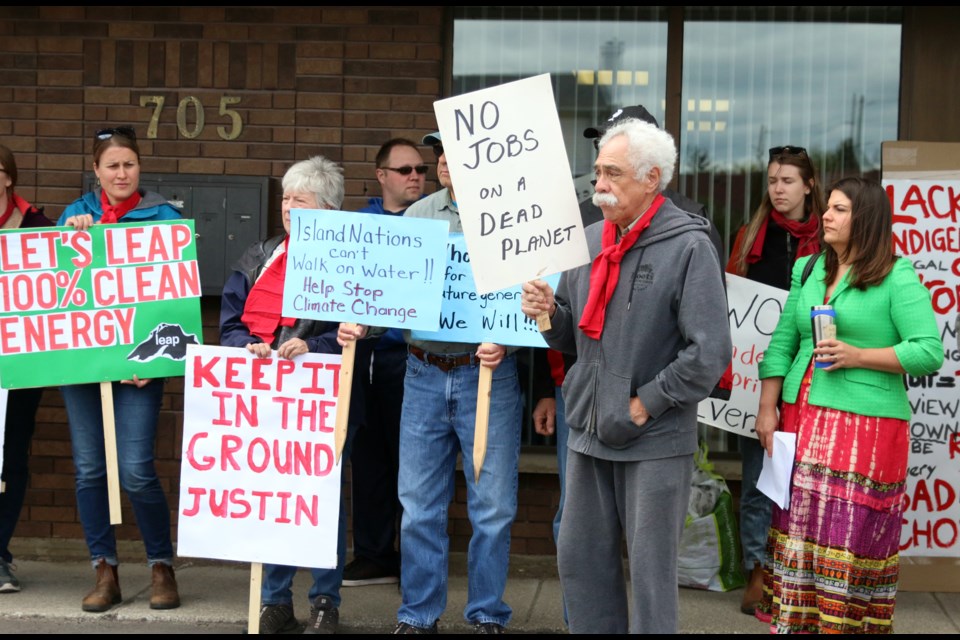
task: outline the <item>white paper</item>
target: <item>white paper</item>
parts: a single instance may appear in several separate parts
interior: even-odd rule
[[[783,510],[789,510],[791,480],[796,447],[796,434],[777,431],[774,435],[773,454],[771,458],[764,453],[763,467],[756,487],[777,504]]]

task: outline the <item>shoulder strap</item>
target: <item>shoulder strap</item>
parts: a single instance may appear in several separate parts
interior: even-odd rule
[[[809,259],[804,268],[801,275],[801,287],[804,286],[821,254],[816,254],[810,259]]]

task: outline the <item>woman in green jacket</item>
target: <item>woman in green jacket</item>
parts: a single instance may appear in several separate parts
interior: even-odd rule
[[[936,371],[943,362],[943,350],[928,292],[920,282],[909,261],[893,254],[891,208],[880,184],[850,177],[833,185],[822,221],[821,255],[797,261],[784,311],[758,370],[763,381],[756,427],[761,444],[772,453],[774,431],[778,429],[798,435],[789,511],[775,507],[768,543],[768,566],[763,600],[756,614],[782,632],[890,632],[899,570],[898,551],[909,447],[908,423],[910,408],[901,375],[923,376]],[[810,307],[827,303],[835,309],[836,338],[813,342]],[[808,260],[816,260],[806,279],[802,278]]]

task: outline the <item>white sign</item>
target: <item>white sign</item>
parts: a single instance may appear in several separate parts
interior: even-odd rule
[[[884,184],[893,206],[894,253],[911,259],[918,276],[930,292],[945,352],[944,364],[937,373],[919,378],[906,376],[912,415],[910,422],[910,453],[900,549],[903,555],[928,556],[960,556],[960,387],[960,349],[957,342],[957,318],[960,311],[960,180],[885,180]]]
[[[756,438],[755,423],[760,396],[759,363],[779,320],[788,292],[728,273],[726,274],[729,324],[733,346],[732,368],[733,372],[733,385],[730,400],[708,398],[700,402],[698,409],[698,421],[744,436]]]
[[[547,275],[561,272],[588,263],[589,256],[549,75],[546,74],[434,102],[434,107],[455,192],[478,293],[486,294]]]
[[[244,349],[190,345],[187,352],[184,398],[184,425],[181,476],[178,555],[321,568],[336,567],[341,467],[335,463],[334,432],[341,355],[305,354],[294,359],[257,359]]]

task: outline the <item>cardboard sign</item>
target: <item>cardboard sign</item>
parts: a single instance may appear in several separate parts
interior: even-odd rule
[[[885,159],[884,184],[893,207],[894,252],[911,260],[918,275],[931,294],[932,305],[937,318],[945,354],[944,364],[937,373],[919,378],[906,376],[912,415],[910,422],[910,455],[906,502],[900,548],[903,555],[932,556],[960,556],[960,351],[957,340],[957,320],[960,313],[960,175],[943,173],[929,179],[890,179]],[[955,167],[960,145],[934,145],[950,148]],[[898,143],[931,146],[924,143]],[[888,151],[886,142],[884,148],[885,158]]]
[[[66,228],[0,231],[0,371],[5,389],[109,381],[182,375],[187,344],[199,344],[202,335],[199,302],[201,291],[192,219],[144,224],[95,225],[85,232]]]
[[[283,314],[288,317],[347,322],[384,327],[436,330],[440,306],[440,292],[443,285],[444,254],[449,224],[445,221],[333,211],[293,209],[291,213],[291,227],[283,301]]]
[[[474,282],[470,256],[467,250],[463,234],[451,233],[447,249],[444,287],[442,293],[442,306],[439,312],[439,331],[413,331],[412,338],[422,340],[469,343],[492,342],[497,344],[513,346],[547,347],[537,327],[536,320],[529,319],[520,311],[521,287],[516,286],[485,294],[478,293]],[[559,274],[545,278],[555,290],[559,281]]]
[[[340,364],[340,355],[305,354],[294,359],[258,359],[244,349],[191,346],[188,351],[184,395],[184,425],[179,508],[178,555],[185,556],[323,568],[336,567],[341,467],[334,461],[334,433]]]
[[[698,421],[747,437],[757,438],[755,431],[756,412],[759,406],[760,390],[758,367],[779,319],[789,292],[728,273],[724,275],[727,283],[728,312],[733,350],[732,364],[733,372],[733,386],[729,400],[708,398],[700,402],[698,408]]]
[[[472,266],[478,294],[484,294],[586,264],[589,256],[549,74],[534,77],[438,101],[434,107],[453,183],[467,244],[474,259]]]

